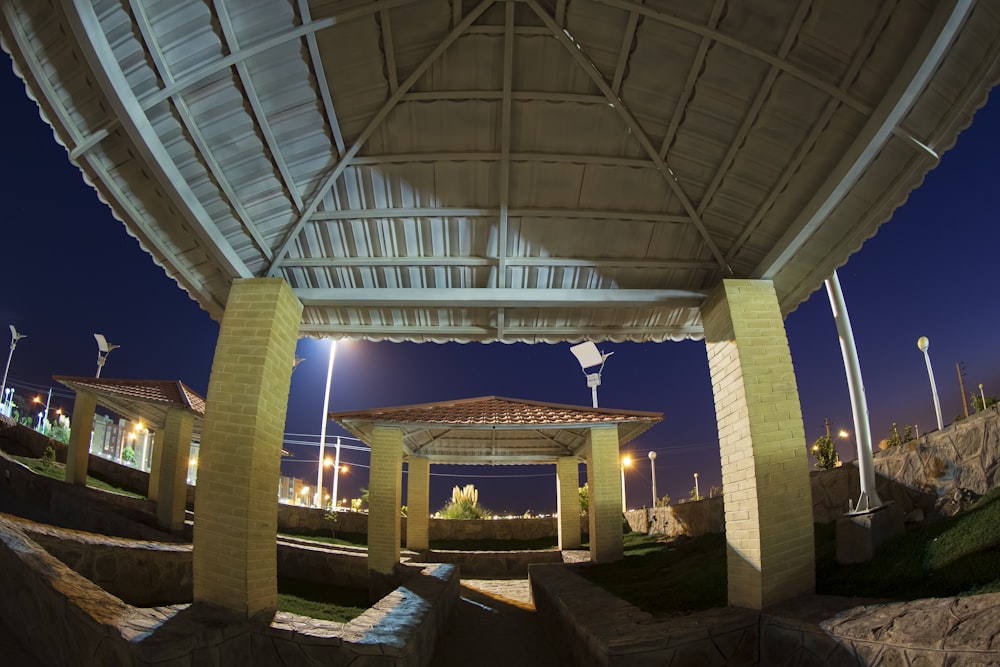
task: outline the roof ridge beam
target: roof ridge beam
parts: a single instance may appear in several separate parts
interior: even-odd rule
[[[295,295],[305,306],[338,307],[438,307],[447,306],[473,308],[495,308],[503,306],[518,308],[546,308],[559,309],[584,307],[599,308],[642,307],[699,308],[706,297],[706,292],[683,290],[630,289],[573,289],[557,288],[535,289],[505,288],[293,288]]]

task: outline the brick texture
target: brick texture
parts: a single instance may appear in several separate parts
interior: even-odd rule
[[[194,415],[186,410],[171,408],[166,413],[164,426],[156,435],[156,449],[159,453],[160,472],[155,479],[157,483],[157,517],[160,526],[172,531],[180,530],[183,526],[185,517],[185,505],[187,492],[186,477],[188,466],[188,457],[194,424]],[[150,488],[153,488],[153,475],[150,479]]]
[[[793,367],[777,299],[771,281],[728,280],[706,301],[702,311],[719,433],[725,506],[730,604],[758,609],[814,589],[814,562],[811,495],[804,431]]]
[[[587,467],[589,490],[589,518],[590,552],[592,563],[614,562],[623,558],[622,526],[619,441],[617,427],[591,427]]]
[[[581,523],[579,493],[579,460],[575,457],[562,457],[557,460],[557,502],[558,524],[558,537],[560,549],[578,549],[581,545]]]
[[[233,281],[220,330],[210,378],[201,442],[194,536],[194,601],[203,602],[249,618],[271,614],[277,607],[276,548],[277,511],[275,501],[292,364],[302,306],[282,279],[263,278]]]
[[[408,460],[407,513],[407,547],[412,550],[423,550],[429,548],[429,477],[430,463],[428,458],[410,456]]]
[[[400,511],[401,507],[401,479],[402,473],[403,433],[399,428],[376,426],[373,430],[371,445],[371,461],[369,491],[368,570],[384,574],[392,574],[395,566],[399,561],[401,533]]]
[[[65,482],[85,487],[87,474],[90,442],[90,438],[93,427],[94,416],[97,404],[95,395],[89,392],[77,391],[75,397],[71,425],[71,434],[67,453]]]

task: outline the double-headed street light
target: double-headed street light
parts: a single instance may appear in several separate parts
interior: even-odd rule
[[[15,350],[17,342],[22,338],[26,337],[26,335],[18,333],[14,325],[12,323],[9,327],[11,332],[11,338],[10,349],[3,377],[2,383],[0,383],[0,397],[6,398],[6,383],[13,352]]]
[[[97,342],[99,349],[97,361],[97,371],[95,377],[100,378],[103,367],[106,362],[108,356],[112,350],[121,346],[109,343],[108,342],[103,334],[95,333],[94,336]]]

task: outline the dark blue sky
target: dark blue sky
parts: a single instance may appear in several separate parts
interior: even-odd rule
[[[12,323],[26,335],[14,354],[9,381],[21,391],[51,386],[51,375],[91,375],[96,369],[95,331],[122,347],[111,354],[103,376],[149,379],[179,379],[203,394],[206,390],[218,327],[131,239],[72,165],[5,62],[0,80],[3,109],[0,196],[4,202],[1,325]],[[965,362],[967,390],[984,383],[987,395],[1000,393],[1000,314],[996,294],[1000,102],[979,111],[973,124],[909,200],[839,273],[855,332],[876,440],[886,436],[891,422],[918,424],[922,432],[936,427],[927,372],[916,339],[927,335],[946,424],[962,411],[955,362]],[[494,395],[589,406],[590,393],[568,345],[409,344],[350,342],[338,346],[331,403],[334,411]],[[664,412],[664,421],[628,446],[640,463],[626,475],[630,507],[651,501],[648,450],[657,450],[657,490],[675,499],[687,496],[699,471],[702,492],[721,479],[713,404],[704,344],[690,342],[655,344],[601,344],[602,350],[616,353],[607,363],[600,393],[601,406]],[[821,434],[827,416],[835,429],[853,428],[842,358],[826,292],[821,288],[785,320],[810,443]],[[483,504],[497,511],[555,511],[554,469],[550,466],[450,467],[432,467],[432,509],[443,505],[453,485],[475,483]],[[307,358],[293,374],[286,432],[311,435],[316,442],[320,428],[329,342],[301,340],[297,355]],[[283,464],[284,473],[315,481],[316,448],[290,445],[296,456]],[[345,450],[346,463],[357,464],[341,484],[341,497],[367,485],[367,453]],[[852,444],[840,446],[842,458],[854,458]],[[344,433],[332,425],[329,434]]]

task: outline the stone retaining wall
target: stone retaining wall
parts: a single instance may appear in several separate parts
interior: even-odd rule
[[[987,665],[1000,663],[1000,593],[951,599],[916,600],[912,602],[859,606],[855,600],[804,596],[763,612],[731,606],[687,615],[657,618],[615,597],[560,565],[533,565],[528,568],[532,595],[540,622],[557,642],[562,661],[578,666],[643,665],[755,666],[780,664],[789,667],[812,665]]]
[[[443,633],[459,593],[457,570],[451,565],[428,565],[360,616],[346,624],[327,622],[280,612],[266,626],[239,621],[198,605],[179,605],[145,608],[131,606],[74,572],[31,539],[16,523],[0,516],[0,569],[4,574],[4,604],[0,605],[0,620],[13,630],[43,665],[91,664],[190,667],[197,665],[261,665],[338,664],[404,666],[429,664],[437,640]]]
[[[637,532],[644,532],[674,536],[684,535],[693,537],[711,533],[724,533],[724,497],[715,497],[697,501],[681,503],[665,507],[643,508],[626,512],[625,516],[631,530]]]

